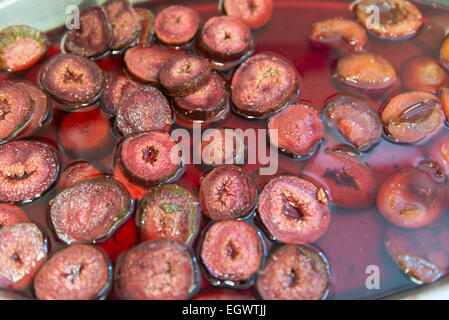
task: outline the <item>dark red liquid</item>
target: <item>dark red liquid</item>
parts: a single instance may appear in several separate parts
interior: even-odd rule
[[[328,258],[333,278],[329,298],[337,299],[382,297],[415,286],[399,269],[387,254],[383,242],[383,232],[389,224],[374,207],[364,210],[352,210],[332,209],[332,216],[329,230],[316,244]],[[303,78],[300,99],[309,102],[319,111],[334,94],[344,93],[345,88],[336,87],[331,77],[333,64],[341,52],[324,49],[315,49],[309,44],[308,37],[312,23],[337,16],[354,18],[347,1],[276,1],[273,19],[268,25],[254,32],[256,46],[255,52],[274,51],[288,58],[295,66]],[[449,27],[449,12],[429,7],[419,7],[427,20],[418,36],[412,39],[398,42],[382,41],[370,35],[367,50],[385,56],[399,71],[405,61],[414,56],[430,56],[438,59],[439,50],[446,31]],[[388,175],[403,167],[416,164],[426,156],[428,143],[421,146],[400,146],[383,141],[369,153],[363,155],[375,172],[381,184]],[[39,199],[23,207],[30,219],[38,224],[49,235],[53,252],[63,245],[56,240],[48,222],[48,202],[56,195],[56,187]],[[137,231],[133,217],[105,243],[100,244],[110,255],[113,261],[122,252],[135,245],[137,241]],[[37,135],[37,139],[57,144],[58,124],[67,113],[54,108],[51,120]],[[114,150],[105,150],[106,156],[101,151],[83,157],[106,174],[114,174]],[[214,123],[216,127],[265,129],[267,121],[253,121],[242,119],[230,113],[224,120]],[[198,194],[199,182],[205,171],[195,165],[187,165],[182,177],[177,183]],[[203,22],[210,17],[220,14],[216,0],[190,0],[187,4],[199,12]],[[278,174],[299,174],[305,162],[280,154]],[[365,270],[368,265],[378,265],[381,277],[379,290],[368,290],[365,286],[366,275]],[[30,70],[12,75],[0,75],[0,79],[24,79],[35,84],[42,61]],[[112,71],[122,67],[122,55],[114,55],[96,61],[105,71]],[[59,52],[61,38],[66,30],[60,29],[48,33],[52,45],[44,60]],[[149,8],[156,14],[163,8],[172,4],[186,4],[186,1],[157,0],[135,6]],[[260,188],[271,177],[259,176],[257,165],[246,165],[247,171],[252,172]],[[344,142],[341,138],[328,132],[320,149]],[[79,159],[70,158],[61,148],[62,168]],[[381,107],[389,96],[381,96],[374,99],[375,106]],[[116,144],[119,140],[112,128],[112,117],[110,139]],[[442,134],[447,134],[446,128]]]

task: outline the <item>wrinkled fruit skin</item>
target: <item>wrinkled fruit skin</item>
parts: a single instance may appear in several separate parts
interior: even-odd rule
[[[382,132],[382,124],[377,113],[372,110],[368,102],[351,96],[342,96],[331,100],[326,105],[322,112],[327,122],[330,127],[335,127],[344,138],[358,149],[362,151],[368,151],[381,140]]]
[[[337,80],[344,85],[373,94],[381,93],[386,91],[399,83],[398,73],[397,72],[392,64],[384,58],[378,55],[370,53],[359,53],[357,54],[351,54],[344,56],[338,60],[336,74]]]
[[[273,251],[267,261],[256,283],[256,288],[260,297],[265,300],[320,300],[326,298],[330,281],[330,273],[327,260],[323,254],[313,247],[307,246],[284,245]]]
[[[367,43],[368,39],[366,31],[358,23],[354,21],[341,18],[333,18],[327,20],[315,23],[312,27],[312,31],[309,37],[310,42],[317,47],[326,46],[340,48],[348,48],[352,51],[357,52],[363,52]]]
[[[184,300],[188,299],[195,293],[197,284],[197,267],[189,251],[179,244],[175,242],[167,240],[160,240],[156,241],[148,241],[140,244],[127,252],[117,263],[115,270],[115,291],[122,299],[153,300]]]
[[[42,233],[36,225],[31,223],[18,223],[13,225],[4,227],[0,229],[0,288],[16,290],[24,289],[31,285],[34,276],[46,259],[48,250],[46,239]]]
[[[297,104],[289,106],[284,110],[270,118],[268,125],[268,133],[271,144],[277,147],[281,150],[290,154],[296,157],[303,157],[312,155],[319,146],[324,134],[324,125],[317,111],[312,106],[304,104]]]
[[[186,245],[191,244],[197,234],[201,219],[199,202],[188,190],[173,184],[168,185],[163,185],[152,188],[141,202],[136,219],[136,224],[140,229],[140,235],[141,241],[164,239],[173,240]]]
[[[299,88],[299,76],[293,65],[287,60],[281,56],[274,53],[265,52],[267,53],[260,53],[252,57],[238,67],[233,76],[231,88],[232,98],[232,102],[236,112],[243,117],[254,118],[263,118],[269,116],[285,107],[297,95]]]
[[[353,9],[360,23],[366,27],[371,32],[381,38],[393,40],[407,39],[414,36],[421,26],[423,22],[423,18],[421,13],[417,7],[409,1],[405,0],[389,0],[385,1],[381,0],[363,0],[355,2]],[[369,7],[373,5],[380,9],[380,24],[372,24],[368,25],[367,22],[371,21],[369,16],[372,12]]]
[[[39,271],[34,280],[34,288],[37,298],[41,300],[90,300],[104,297],[110,289],[110,284],[112,280],[112,268],[108,260],[103,252],[95,247],[84,245],[74,245],[59,251],[48,260]]]
[[[14,141],[0,146],[0,202],[29,202],[39,197],[49,189],[57,179],[59,171],[59,160],[57,154],[50,146],[37,142],[21,140],[23,141]]]
[[[331,219],[327,201],[327,197],[323,189],[319,189],[309,181],[293,176],[280,176],[269,181],[265,186],[260,194],[258,208],[258,216],[264,226],[272,238],[285,243],[294,244],[312,243],[324,235],[328,228]]]
[[[201,249],[201,259],[206,269],[212,277],[220,280],[231,281],[237,283],[249,281],[256,275],[260,268],[264,254],[263,245],[257,229],[243,221],[232,221],[222,221],[212,224],[205,234]]]
[[[407,228],[418,228],[429,224],[439,218],[444,211],[445,199],[445,187],[434,180],[430,174],[419,169],[411,167],[407,167],[397,172],[388,178],[382,185],[379,190],[377,197],[377,205],[378,209],[385,218],[392,223],[400,227]]]
[[[324,188],[329,196],[330,203],[336,206],[346,208],[367,208],[375,201],[378,187],[378,184],[376,176],[369,165],[353,152],[348,150],[338,148],[325,150],[310,160],[306,165],[302,173],[316,183]]]
[[[384,241],[386,249],[391,257],[398,265],[405,274],[413,281],[420,284],[433,282],[437,280],[446,273],[449,267],[449,257],[447,253],[447,249],[449,244],[449,231],[443,226],[435,226],[433,227],[416,229],[412,231],[391,227],[387,230]]]
[[[251,177],[244,171],[244,169],[234,165],[225,165],[212,170],[202,181],[200,187],[200,200],[202,205],[203,213],[210,218],[214,220],[223,220],[241,218],[245,217],[253,211],[256,205],[257,199],[257,189],[255,184]]]

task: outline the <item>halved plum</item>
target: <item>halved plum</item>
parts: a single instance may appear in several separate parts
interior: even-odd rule
[[[150,187],[171,180],[180,174],[183,165],[182,161],[181,150],[175,141],[171,139],[170,135],[166,133],[155,131],[152,131],[127,137],[123,142],[119,153],[120,163],[124,173],[130,180],[144,187]]]
[[[35,110],[35,104],[33,100],[26,90],[21,86],[15,83],[8,81],[2,81],[0,84],[0,143],[3,143],[14,138],[24,131],[31,119]]]
[[[324,254],[314,247],[306,245],[284,245],[274,250],[269,257],[256,283],[257,292],[262,299],[267,300],[321,300],[326,298],[329,291],[330,281],[330,271],[328,262]]]
[[[331,219],[327,196],[324,190],[317,187],[309,181],[298,177],[290,176],[280,176],[269,181],[265,186],[260,194],[258,208],[258,216],[264,226],[272,238],[285,243],[296,244],[312,243],[324,235],[328,228]]]
[[[251,177],[246,173],[244,169],[234,165],[224,165],[213,170],[205,176],[201,182],[199,194],[200,200],[204,214],[214,220],[224,220],[244,218],[253,212],[257,203],[257,188]]]
[[[384,58],[376,54],[368,53],[359,53],[357,54],[350,54],[342,57],[338,60],[336,72],[336,77],[339,82],[347,86],[371,93],[381,93],[391,88],[399,82],[398,73],[392,64]]]
[[[105,85],[102,97],[102,105],[106,112],[110,114],[116,114],[117,111],[122,98],[126,93],[128,89],[138,84],[131,79],[128,75],[120,71],[108,75]]]
[[[121,134],[126,137],[130,135],[152,130],[158,130],[166,132],[170,131],[173,120],[173,114],[169,104],[165,96],[157,89],[150,86],[137,85],[128,87],[118,106],[115,123]]]
[[[170,46],[178,46],[183,45],[189,42],[194,38],[198,31],[200,26],[200,18],[197,12],[193,9],[189,7],[176,5],[163,9],[156,17],[154,25],[154,31],[159,40],[163,43]]]
[[[36,273],[47,258],[48,248],[47,240],[40,229],[35,224],[29,223],[18,223],[13,225],[4,227],[0,229],[0,288],[12,290],[21,290],[27,288],[32,284],[33,278]]]
[[[402,71],[403,84],[406,90],[413,91],[423,91],[431,93],[435,95],[439,93],[440,88],[449,82],[449,74],[439,63],[436,59],[429,57],[414,57],[405,64]]]
[[[121,299],[154,300],[184,300],[188,299],[196,293],[198,286],[198,271],[195,259],[187,249],[175,241],[167,240],[158,240],[154,241],[148,241],[140,244],[125,253],[119,260],[116,265],[115,272],[115,291]]]
[[[79,20],[80,26],[69,31],[66,37],[63,45],[67,52],[90,58],[100,56],[110,49],[109,48],[112,38],[112,27],[109,22],[103,9],[100,7],[93,6],[85,9],[80,12]]]
[[[339,207],[348,208],[364,208],[368,207],[375,201],[378,187],[377,177],[369,165],[351,149],[344,146],[324,150],[309,161],[303,169],[302,174],[310,179],[325,190],[329,197],[329,202]]]
[[[449,70],[449,36],[447,36],[443,43],[443,44],[440,51],[440,59],[447,69]]]
[[[105,11],[108,19],[112,26],[112,33],[113,31],[112,40],[110,46],[111,50],[120,50],[134,43],[140,34],[141,28],[140,22],[138,16],[132,8],[128,0],[110,0],[102,6]]]
[[[264,247],[258,231],[255,227],[243,221],[228,220],[213,223],[205,232],[204,238],[200,250],[201,260],[211,278],[210,281],[214,284],[217,278],[217,284],[233,286],[238,285],[242,285],[246,287],[252,284],[261,267],[264,256]]]
[[[311,34],[309,35],[309,39],[316,47],[327,46],[341,48],[348,48],[355,52],[363,52],[368,41],[367,32],[356,22],[351,20],[340,18],[332,18],[327,20],[321,21],[313,24]]]
[[[374,145],[378,143],[382,135],[382,124],[378,115],[378,114],[371,109],[369,102],[361,99],[350,96],[340,96],[329,101],[324,108],[322,112],[329,126],[334,127],[338,130],[343,137],[361,151],[369,151]]]
[[[268,122],[268,134],[270,139],[270,143],[282,150],[296,157],[306,157],[312,155],[318,148],[323,137],[324,131],[324,125],[317,111],[312,106],[305,104],[297,104],[289,106],[284,110],[270,118]]]
[[[131,75],[144,82],[154,83],[158,82],[158,74],[161,67],[171,58],[176,55],[185,53],[183,51],[179,51],[162,46],[157,45],[145,46],[138,45],[140,46],[135,46],[126,51],[124,58],[124,63],[128,71]]]
[[[275,53],[267,52],[260,53],[252,57],[238,67],[233,76],[231,88],[233,105],[237,114],[249,118],[262,118],[267,117],[286,107],[297,95],[299,90],[299,75],[294,66],[285,58]]]
[[[423,23],[423,17],[419,9],[412,3],[406,0],[358,0],[353,3],[352,7],[360,23],[366,27],[371,32],[384,39],[397,40],[409,38],[415,35]],[[378,15],[379,22],[373,17],[373,13]]]
[[[73,107],[77,108],[91,104],[98,100],[101,94],[105,80],[104,73],[97,64],[84,57],[70,54],[60,54],[53,57],[44,64],[40,71],[39,79],[42,86],[47,92],[57,100]]]
[[[151,41],[151,37],[155,20],[155,17],[151,10],[146,9],[138,8],[134,10],[139,20],[141,26],[141,30],[140,35],[138,41],[138,45],[148,45]]]
[[[387,230],[385,238],[385,246],[390,256],[398,265],[405,274],[414,282],[420,284],[434,282],[444,275],[449,269],[449,233],[445,226],[433,226],[435,227],[422,228],[411,230],[407,230],[391,227]]]
[[[377,197],[377,207],[381,214],[390,222],[400,227],[407,228],[418,228],[429,224],[439,218],[444,211],[445,201],[445,187],[435,180],[430,173],[424,171],[413,167],[405,167],[386,179],[380,188]]]
[[[222,3],[222,8],[226,15],[240,19],[252,29],[256,29],[261,27],[267,24],[271,20],[273,13],[273,6],[274,8],[273,0],[250,0],[246,1],[234,0],[224,0]]]
[[[136,224],[140,229],[140,237],[141,241],[164,239],[174,240],[184,245],[189,245],[194,241],[198,231],[201,219],[199,201],[186,189],[173,184],[157,186],[151,189],[140,204],[136,218]]]
[[[31,67],[46,53],[47,47],[47,40],[45,36],[42,32],[27,25],[12,25],[0,30],[0,70],[5,71],[18,71],[25,70]]]
[[[443,128],[445,116],[439,98],[431,93],[423,92],[406,92],[393,97],[384,108],[381,113],[381,120],[384,126],[386,132],[394,142],[403,143],[419,143],[436,135]]]
[[[54,254],[42,267],[36,275],[34,282],[34,290],[38,299],[43,300],[87,300],[100,299],[105,297],[109,291],[112,281],[112,267],[106,255],[99,249],[93,246],[83,245],[74,245],[63,249]]]
[[[127,221],[134,211],[134,202],[126,188],[121,183],[110,177],[98,177],[79,182],[63,190],[50,201],[50,219],[53,227],[58,238],[66,244],[83,243],[98,243],[104,241],[112,235],[123,223]]]
[[[184,117],[193,120],[198,120],[203,121],[211,119],[219,115],[224,112],[228,105],[228,95],[229,97],[228,87],[224,79],[217,73],[213,72],[212,76],[207,84],[193,93],[187,96],[174,98],[174,106],[179,113]]]
[[[211,60],[213,68],[219,70],[225,70],[232,67],[250,54],[254,46],[254,41],[250,30],[242,21],[236,18],[225,16],[213,17],[207,20],[201,32],[197,42],[197,48],[200,53]]]
[[[159,70],[159,81],[163,92],[170,96],[186,96],[192,94],[207,84],[212,76],[212,73],[209,62],[205,59],[198,56],[190,55],[175,55],[166,62]]]
[[[59,171],[59,161],[56,151],[51,147],[45,144],[37,142],[21,140],[22,141],[14,141],[0,146],[0,202],[30,202],[39,197],[49,189],[57,179]]]

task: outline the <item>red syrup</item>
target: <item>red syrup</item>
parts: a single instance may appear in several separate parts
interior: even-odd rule
[[[331,223],[327,233],[314,244],[328,257],[331,270],[332,281],[329,299],[353,299],[380,298],[416,286],[400,270],[388,255],[384,245],[384,232],[390,224],[381,216],[375,205],[367,209],[359,210],[332,209]],[[255,52],[272,51],[281,54],[291,61],[303,78],[299,100],[310,104],[319,110],[338,93],[351,93],[337,84],[332,78],[336,59],[343,53],[335,50],[313,48],[308,41],[311,25],[315,22],[334,17],[355,18],[349,8],[350,1],[329,1],[275,0],[274,15],[268,24],[260,29],[252,31],[255,38]],[[380,40],[370,34],[367,50],[384,56],[400,71],[404,62],[415,56],[428,56],[438,59],[440,45],[449,26],[448,12],[437,8],[419,6],[426,20],[418,35],[411,39],[399,42]],[[371,151],[362,155],[375,172],[380,184],[397,169],[412,165],[416,165],[428,155],[430,143],[448,133],[446,127],[441,134],[428,143],[416,146],[404,146],[392,144],[384,139]],[[54,187],[39,199],[23,206],[29,217],[48,235],[51,246],[51,254],[64,246],[55,236],[48,219],[48,202],[57,194]],[[114,263],[120,254],[137,244],[138,232],[133,217],[107,241],[98,245],[106,251]],[[52,56],[60,51],[60,43],[65,31],[64,27],[46,33],[52,45],[46,55],[37,65],[26,71],[10,74],[0,74],[0,80],[25,80],[37,85],[37,75],[42,64]],[[78,160],[87,160],[105,174],[114,175],[115,151],[108,155],[93,153],[84,158],[71,159],[60,146],[61,169]],[[34,139],[57,145],[57,134],[60,122],[68,113],[52,107],[52,114],[46,125],[35,134]],[[183,176],[175,182],[197,195],[201,179],[209,168],[187,163]],[[266,129],[266,120],[246,120],[229,112],[225,118],[209,124],[214,127]],[[189,5],[199,13],[203,22],[213,16],[220,15],[217,0],[190,0]],[[276,175],[287,174],[298,175],[306,162],[294,159],[281,153],[279,157],[279,169]],[[123,55],[109,55],[96,61],[102,69],[109,72],[123,68]],[[365,269],[371,265],[379,266],[380,273],[380,289],[370,290],[365,287],[366,277]],[[156,14],[164,8],[180,1],[156,0],[134,5],[140,8],[148,8]],[[272,176],[260,176],[258,170],[261,164],[245,164],[245,169],[252,175],[260,189]],[[345,144],[344,140],[329,129],[319,150],[339,144]],[[390,96],[396,92],[374,98],[373,103],[379,110]],[[110,140],[114,145],[121,140],[112,128],[113,119],[109,116],[111,121]],[[191,130],[185,121],[177,121],[173,129],[184,127]],[[209,287],[203,272],[201,288]],[[448,217],[438,221],[449,227]],[[203,214],[202,229],[209,221]],[[232,71],[222,74],[230,81]],[[258,224],[252,215],[247,221]],[[199,243],[194,243],[192,248],[195,252]],[[112,291],[108,298],[116,298]],[[198,236],[196,242],[202,237]]]

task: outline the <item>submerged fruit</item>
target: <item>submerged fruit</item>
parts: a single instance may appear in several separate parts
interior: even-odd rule
[[[135,42],[141,30],[140,22],[137,15],[131,6],[128,0],[110,0],[102,6],[105,11],[108,19],[112,26],[112,40],[109,47],[113,50],[120,50],[130,45]]]
[[[18,71],[25,70],[33,66],[45,53],[47,49],[47,40],[42,32],[26,25],[13,25],[0,30],[0,70],[5,71]]]
[[[222,221],[213,223],[206,231],[201,248],[201,259],[208,273],[214,278],[227,284],[231,282],[235,284],[244,284],[249,285],[261,268],[264,252],[263,244],[256,228],[243,221],[230,221]]]
[[[41,143],[21,140],[23,141],[14,141],[0,146],[0,202],[29,202],[39,197],[50,188],[57,179],[59,168],[59,161],[56,153],[51,147]]]
[[[21,136],[28,136],[33,134],[44,125],[49,116],[50,110],[46,94],[36,87],[30,84],[23,82],[19,82],[16,84],[26,91],[34,102],[34,111],[29,122],[24,130],[21,134]]]
[[[447,36],[441,48],[440,53],[440,59],[447,69],[449,70],[449,36]]]
[[[0,288],[19,290],[24,289],[31,285],[34,276],[46,259],[48,250],[46,239],[39,228],[35,224],[29,223],[18,223],[13,225],[4,227],[0,229]]]
[[[88,162],[86,161],[76,161],[65,168],[63,172],[61,173],[57,183],[58,190],[63,190],[74,185],[79,182],[103,175],[100,171]]]
[[[136,85],[127,88],[125,93],[120,100],[116,114],[116,125],[122,135],[126,137],[130,135],[152,130],[158,130],[166,132],[170,130],[173,120],[172,111],[168,102],[164,95],[157,89],[153,87],[140,85]]]
[[[213,72],[212,76],[207,84],[188,96],[174,98],[174,106],[179,113],[186,118],[193,120],[200,120],[204,121],[219,116],[227,107],[229,94],[227,85],[224,79],[217,73]]]
[[[122,72],[116,72],[108,75],[105,85],[102,97],[102,104],[106,112],[110,114],[116,114],[117,111],[123,96],[125,96],[126,92],[131,88],[137,85],[137,83],[131,79],[128,75]]]
[[[320,300],[326,298],[329,290],[330,280],[330,275],[329,266],[326,257],[319,251],[313,247],[302,245],[285,245],[274,250],[268,259],[256,283],[256,289],[261,298],[265,300]]]
[[[15,83],[8,81],[2,81],[0,84],[0,144],[12,139],[24,131],[24,130],[29,123],[35,111],[35,104],[33,100],[26,90],[21,86]]]
[[[358,0],[353,5],[353,9],[360,23],[366,27],[371,32],[382,38],[396,40],[407,38],[414,36],[421,26],[423,22],[423,18],[421,13],[417,7],[409,1],[405,0]],[[372,16],[374,9],[372,8],[376,8],[379,15],[379,21],[374,20]]]
[[[112,268],[109,261],[102,251],[93,246],[83,245],[73,245],[57,252],[45,263],[36,275],[34,282],[34,290],[38,299],[43,300],[90,300],[104,298],[109,291],[112,280]]]
[[[340,18],[333,18],[313,24],[311,34],[309,35],[309,39],[316,47],[325,46],[343,48],[347,47],[354,52],[361,52],[364,50],[368,40],[366,31],[356,22],[351,20]]]
[[[133,76],[142,81],[152,83],[158,82],[158,74],[161,67],[172,57],[179,54],[183,54],[183,52],[157,45],[146,46],[142,46],[135,46],[126,51],[124,58],[124,63],[129,73]]]
[[[201,182],[199,194],[200,200],[204,214],[214,220],[227,220],[243,218],[252,213],[255,208],[257,201],[257,188],[253,180],[244,170],[244,169],[234,165],[224,165],[213,170],[208,174],[204,178]]]
[[[177,176],[181,171],[182,167],[182,160],[180,148],[174,140],[168,134],[156,131],[143,133],[128,137],[123,142],[119,153],[120,163],[125,175],[132,181],[142,186],[148,187],[156,185],[170,180]]]
[[[0,204],[0,230],[4,227],[13,225],[19,223],[24,223],[29,222],[29,220],[26,214],[20,207],[10,204],[2,204],[4,203]]]
[[[439,218],[444,211],[445,199],[445,188],[439,183],[428,173],[419,169],[411,167],[406,167],[387,178],[380,188],[377,197],[377,205],[378,209],[387,220],[396,225],[405,228],[418,228],[429,224]]]
[[[377,179],[375,174],[369,165],[353,151],[342,148],[337,148],[333,149],[327,149],[320,153],[309,161],[304,168],[302,174],[308,177],[314,182],[325,189],[330,198],[329,202],[339,207],[348,208],[364,208],[368,207],[375,201],[378,185]]]
[[[323,137],[324,131],[324,126],[318,113],[312,106],[304,104],[289,105],[285,110],[275,115],[268,121],[268,134],[270,139],[270,143],[282,150],[296,157],[302,157],[309,156],[316,151]]]
[[[366,151],[371,149],[374,145],[378,143],[382,135],[382,124],[377,113],[372,110],[368,102],[351,96],[340,96],[328,102],[322,112],[329,126],[334,127],[338,130],[343,137],[361,151]]]
[[[152,11],[145,9],[139,8],[134,10],[139,20],[141,26],[141,30],[140,34],[137,45],[147,45],[150,43],[155,19],[154,15]]]
[[[158,186],[150,189],[148,193],[142,201],[140,205],[136,219],[137,226],[140,227],[140,235],[141,241],[164,239],[173,240],[177,241],[182,244],[189,245],[194,241],[199,228],[201,217],[199,203],[197,199],[187,190],[174,184]]]
[[[392,64],[384,58],[378,55],[370,53],[362,53],[358,54],[351,54],[344,56],[338,60],[336,74],[337,78],[342,84],[372,93],[382,92],[394,86],[399,80],[397,72]]]
[[[301,178],[292,176],[281,176],[271,180],[266,184],[259,197],[258,212],[258,216],[272,238],[285,243],[296,244],[311,243],[317,240],[327,231],[330,221],[330,211],[328,207],[328,200],[324,190],[318,188],[310,182]]]
[[[444,275],[449,270],[449,258],[447,250],[447,246],[449,242],[449,231],[443,226],[436,226],[428,228],[421,228],[413,230],[405,230],[391,227],[387,230],[385,238],[385,246],[390,256],[398,265],[405,274],[409,276],[412,281],[420,284],[434,282]]]
[[[88,7],[80,12],[79,21],[79,28],[75,28],[69,31],[65,39],[64,47],[67,52],[87,57],[96,57],[105,53],[109,48],[112,38],[112,28],[105,14],[104,10],[100,7]]]
[[[168,60],[159,70],[159,80],[164,93],[170,96],[186,96],[195,92],[208,83],[212,75],[209,62],[206,60],[198,56],[188,55],[176,55]]]
[[[424,92],[407,92],[396,96],[391,99],[384,108],[381,113],[381,120],[384,126],[386,132],[395,142],[404,143],[419,143],[436,135],[442,128],[444,124],[444,113],[438,97],[432,94]]]
[[[199,29],[200,23],[200,18],[197,12],[192,8],[184,6],[175,5],[163,9],[156,17],[154,25],[154,32],[160,41],[167,45],[174,46],[179,46],[190,42],[195,36]]]
[[[294,66],[287,60],[278,54],[266,52],[255,55],[242,64],[235,72],[232,81],[231,92],[232,90],[232,102],[237,113],[242,116],[250,118],[260,118],[269,116],[287,106],[288,103],[296,97],[299,89],[299,76]]]
[[[83,181],[65,189],[50,201],[50,218],[56,234],[60,240],[67,244],[80,243],[96,243],[104,241],[116,231],[130,216],[133,212],[134,206],[133,200],[125,187],[119,182],[109,177],[99,177]]]
[[[233,0],[223,0],[222,8],[226,14],[226,15],[237,18],[241,20],[251,28],[254,29],[260,28],[268,23],[272,17],[273,13],[273,0],[251,0],[247,1]]]
[[[428,57],[415,57],[408,61],[404,66],[402,72],[402,76],[404,80],[404,86],[406,90],[415,91],[425,91],[437,95],[441,87],[449,82],[449,74],[439,63],[436,59]]]
[[[165,240],[159,240],[157,241],[148,241],[140,244],[127,252],[117,264],[115,270],[115,289],[120,298],[125,299],[150,300],[185,300],[190,298],[195,292],[197,288],[197,266],[189,251],[179,244],[173,241]]]
[[[213,66],[217,70],[225,69],[225,65],[223,63],[237,61],[246,56],[253,50],[254,42],[251,32],[245,24],[239,19],[226,16],[220,16],[218,17],[213,17],[206,21],[205,25],[202,29],[197,43],[197,47],[201,54],[213,61],[216,62]],[[221,68],[219,63],[221,63]]]
[[[82,57],[70,54],[60,54],[55,56],[45,63],[40,72],[40,83],[45,90],[56,99],[61,102],[74,107],[79,107],[88,105],[94,103],[100,96],[104,83],[104,73],[96,63]]]

